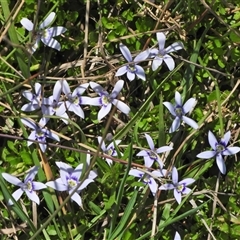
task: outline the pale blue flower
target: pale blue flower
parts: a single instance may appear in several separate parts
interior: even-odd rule
[[[172,44],[166,48],[165,49],[165,44],[166,38],[165,34],[161,32],[159,32],[155,35],[157,35],[157,39],[159,47],[158,49],[156,48],[151,49],[150,51],[150,55],[151,59],[153,56],[152,69],[153,71],[157,70],[164,60],[169,70],[172,71],[175,67],[175,63],[171,55],[168,54],[170,53],[184,48],[183,44],[181,42],[177,42]]]
[[[43,153],[44,152],[45,152],[47,147],[46,142],[46,138],[50,138],[54,140],[59,141],[60,140],[57,134],[56,134],[49,130],[39,126],[39,125],[32,121],[28,119],[24,118],[20,120],[23,121],[21,122],[30,128],[34,130],[31,133],[28,138],[30,140],[34,140],[39,142],[39,146]],[[28,141],[27,144],[29,146],[33,143],[32,141]]]
[[[150,148],[150,150],[142,150],[136,155],[139,156],[143,156],[144,158],[145,166],[149,168],[153,165],[154,161],[157,161],[160,166],[160,168],[163,168],[163,163],[161,159],[158,154],[161,153],[169,151],[173,149],[172,147],[168,146],[164,146],[159,148],[155,148],[154,143],[150,135],[146,134],[145,135],[145,136],[147,140],[148,144]]]
[[[52,37],[54,37],[59,35],[65,32],[67,29],[63,27],[54,27],[48,28],[48,27],[52,22],[55,17],[56,14],[53,12],[51,12],[43,22],[39,25],[39,29],[36,30],[36,35],[34,39],[33,38],[34,42],[31,47],[30,52],[30,53],[34,53],[39,46],[40,39],[45,45],[46,45],[59,51],[60,51],[61,47],[59,42]],[[34,24],[33,23],[33,22],[26,18],[24,18],[20,21],[22,25],[22,26],[29,31],[33,31]]]
[[[85,117],[83,110],[81,107],[81,105],[83,105],[90,104],[91,98],[86,96],[82,96],[83,93],[85,92],[89,85],[89,83],[82,84],[80,85],[72,92],[71,91],[67,81],[65,80],[60,80],[60,85],[61,83],[63,93],[66,95],[67,99],[65,102],[65,103],[67,110],[73,112],[80,117],[84,119]]]
[[[41,109],[42,107],[42,113],[45,115],[50,115],[50,116],[55,114],[57,116],[65,123],[68,124],[68,121],[62,118],[64,118],[68,119],[69,118],[66,112],[66,107],[64,102],[62,101],[60,101],[61,91],[61,85],[60,81],[57,81],[55,85],[54,84],[53,95],[47,98],[43,98],[42,100],[42,104]],[[49,120],[49,118],[48,117],[44,117],[42,119],[41,117],[39,124],[44,127]]]
[[[98,137],[98,141],[99,145],[101,142],[102,141],[102,142],[101,147],[102,150],[104,154],[106,154],[110,156],[118,156],[117,151],[115,149],[114,142],[116,145],[116,147],[119,143],[120,145],[121,140],[116,140],[113,142],[112,142],[107,146],[106,147],[104,140],[103,142],[102,139],[102,137]],[[107,162],[110,167],[112,163],[112,160],[108,158],[105,158],[105,159]],[[121,152],[120,154],[122,154]]]
[[[173,122],[169,131],[169,133],[175,132],[179,127],[182,119],[186,124],[187,124],[193,128],[196,129],[198,128],[198,124],[192,119],[188,117],[185,116],[188,112],[192,110],[195,104],[196,100],[194,98],[190,98],[183,106],[180,93],[176,91],[175,94],[175,105],[174,105],[169,102],[163,102],[163,106],[164,104],[166,108],[167,107],[170,112],[175,118]]]
[[[23,183],[20,179],[7,173],[2,173],[3,178],[7,181],[19,187],[21,187],[13,193],[12,196],[17,202],[22,195],[25,192],[29,199],[34,202],[38,204],[40,203],[40,201],[38,196],[35,191],[46,188],[46,185],[42,183],[34,181],[33,181],[38,171],[39,167],[35,166],[36,167],[31,168],[27,175],[26,176]],[[8,205],[12,205],[13,203],[11,199],[9,199],[8,204]]]
[[[90,84],[91,88],[101,97],[96,97],[91,99],[89,105],[97,106],[101,106],[101,108],[99,112],[98,113],[98,119],[99,121],[109,113],[112,107],[112,105],[114,105],[122,112],[129,115],[130,109],[126,104],[121,101],[117,99],[117,97],[123,87],[124,83],[124,81],[122,80],[118,80],[116,84],[110,95],[106,90],[105,90],[98,84],[94,82],[90,82]]]
[[[82,182],[81,186],[76,189],[76,187],[80,184],[80,180],[83,170],[83,164],[80,164],[74,169],[69,165],[63,162],[55,162],[58,167],[60,171],[60,178],[59,178],[54,181],[50,181],[46,183],[47,186],[52,188],[58,191],[67,191],[70,195],[73,191],[77,190],[76,191],[71,197],[72,200],[76,202],[79,206],[82,206],[82,200],[79,194],[83,189],[87,187],[90,183],[95,181],[93,179],[97,177],[97,174],[93,171],[91,170],[87,178]],[[91,155],[87,154],[87,166],[89,165],[90,161],[90,156]]]
[[[182,194],[187,194],[191,192],[191,189],[187,187],[185,187],[195,182],[195,179],[191,178],[187,178],[179,182],[178,181],[178,172],[176,168],[177,167],[173,167],[172,172],[172,184],[170,183],[164,184],[158,188],[161,190],[174,190],[174,196],[176,200],[178,203],[179,205],[181,202]]]
[[[140,178],[140,182],[141,180],[146,186],[146,183],[149,187],[154,197],[158,189],[158,185],[154,178],[160,178],[165,177],[167,170],[163,169],[155,170],[151,172],[150,171],[151,175],[144,172],[139,169],[132,169],[129,171],[129,175],[134,176]]]
[[[29,112],[32,111],[39,109],[40,109],[41,105],[42,91],[41,91],[42,89],[41,84],[37,83],[35,83],[35,89],[34,87],[35,93],[33,93],[29,90],[27,90],[23,91],[22,95],[31,102],[28,103],[23,105],[21,109],[23,111]]]
[[[210,159],[211,158],[216,157],[217,166],[222,174],[226,174],[226,167],[225,162],[223,158],[223,156],[233,155],[239,152],[240,151],[240,147],[227,147],[229,141],[231,136],[231,132],[229,131],[226,133],[225,134],[223,138],[218,141],[217,140],[213,133],[210,130],[208,133],[208,139],[209,143],[213,150],[211,151],[205,151],[197,155],[198,158],[206,159]]]
[[[149,55],[149,50],[146,50],[137,55],[134,59],[133,61],[132,56],[129,50],[125,45],[121,44],[120,45],[120,50],[122,53],[124,57],[129,63],[128,65],[123,66],[118,69],[115,75],[116,76],[121,76],[127,73],[127,78],[131,81],[135,79],[135,76],[145,81],[146,79],[144,70],[138,63],[147,59]]]

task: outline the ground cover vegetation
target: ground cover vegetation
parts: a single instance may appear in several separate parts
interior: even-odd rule
[[[240,86],[239,62],[240,56],[240,4],[233,0],[198,1],[150,0],[137,1],[77,0],[19,1],[0,0],[0,43],[0,215],[0,239],[116,239],[133,240],[150,239],[177,240],[184,239],[231,240],[240,238],[240,143],[239,139],[240,129]]]

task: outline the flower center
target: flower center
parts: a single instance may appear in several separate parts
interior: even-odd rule
[[[32,182],[33,181],[29,180],[28,181],[24,186],[24,188],[30,192],[32,192],[33,188]]]
[[[218,153],[222,153],[225,149],[226,148],[224,143],[219,142],[221,143],[216,144],[216,152]]]
[[[46,137],[46,133],[43,131],[41,131],[43,130],[39,128],[36,132],[36,139],[39,141],[45,142]]]
[[[69,189],[71,189],[75,188],[78,184],[77,178],[76,180],[74,177],[69,177],[71,178],[67,179],[67,181]]]
[[[110,97],[106,95],[102,95],[101,97],[101,101],[100,99],[102,105],[106,107],[107,105],[111,103],[111,101]]]
[[[113,147],[111,147],[105,151],[105,154],[112,156],[113,156],[113,155],[115,151]]]
[[[52,31],[49,30],[51,29],[46,29],[42,31],[41,34],[41,35],[45,40],[50,41],[50,40],[52,37]]]
[[[184,113],[182,107],[178,106],[175,108],[175,112],[176,114],[179,118],[183,117],[181,116],[184,115]]]
[[[182,193],[185,189],[185,184],[184,183],[179,185],[176,187],[176,189],[178,193]]]
[[[135,64],[129,64],[128,66],[128,70],[133,73],[137,72],[136,71],[136,69]]]
[[[151,181],[148,175],[145,175],[143,179],[143,182],[147,184],[151,184]]]
[[[149,157],[153,160],[157,160],[158,159],[158,155],[155,153],[157,152],[155,152],[151,150],[152,151],[148,151],[147,153]]]

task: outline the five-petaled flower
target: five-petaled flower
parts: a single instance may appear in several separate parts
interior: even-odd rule
[[[164,146],[159,148],[155,148],[154,146],[154,142],[150,136],[151,135],[145,134],[145,136],[147,140],[148,144],[150,148],[150,150],[142,150],[136,155],[139,156],[143,156],[144,158],[145,165],[146,167],[150,167],[153,165],[154,161],[157,161],[160,166],[160,168],[163,168],[163,163],[158,154],[161,153],[172,150],[173,148],[169,146]]]
[[[62,101],[60,101],[61,91],[61,83],[58,81],[57,81],[53,89],[53,95],[47,98],[44,98],[43,97],[41,109],[42,107],[42,113],[46,115],[50,115],[50,116],[55,114],[56,116],[60,117],[61,120],[67,124],[68,124],[68,120],[67,122],[68,116],[66,110],[65,103]],[[48,117],[43,117],[42,119],[41,117],[39,124],[43,126],[45,126],[47,123],[49,119]],[[67,118],[65,119],[62,118]]]
[[[17,202],[22,195],[24,191],[25,192],[29,199],[34,202],[38,204],[39,204],[40,201],[38,195],[37,197],[36,191],[42,189],[46,188],[46,185],[42,183],[34,181],[33,181],[38,171],[39,167],[35,166],[36,167],[31,168],[27,175],[26,176],[23,182],[16,177],[11,175],[7,173],[2,173],[3,178],[7,181],[19,187],[21,187],[13,193],[12,196]],[[13,203],[11,199],[9,199],[8,204],[8,205],[12,205]]]
[[[119,68],[115,76],[121,76],[127,73],[127,78],[131,81],[135,79],[135,75],[139,78],[145,81],[146,79],[144,70],[138,63],[147,59],[149,55],[149,50],[146,50],[138,54],[134,59],[133,61],[132,56],[129,50],[125,45],[121,44],[120,45],[120,50],[125,58],[128,62],[129,64],[126,65]]]
[[[41,106],[42,91],[41,90],[41,84],[37,83],[35,83],[35,93],[30,92],[32,91],[27,90],[23,91],[22,95],[31,102],[28,103],[23,105],[21,109],[23,111],[29,112],[32,111],[39,109]]]
[[[58,135],[47,129],[41,127],[37,124],[29,119],[24,118],[20,120],[23,121],[21,122],[30,128],[33,129],[33,130],[29,136],[28,139],[30,140],[34,140],[39,141],[39,146],[43,153],[44,152],[45,152],[47,147],[46,142],[46,138],[50,138],[54,140],[59,141],[60,140],[58,136]],[[28,141],[27,144],[29,146],[33,143],[32,141]]]
[[[110,156],[116,156],[118,155],[116,150],[115,149],[114,142],[116,145],[116,147],[119,143],[120,145],[121,140],[116,140],[113,142],[112,142],[107,146],[106,146],[104,141],[102,141],[102,138],[103,137],[98,137],[98,143],[100,144],[102,142],[101,147],[102,150],[104,154],[106,154]],[[111,163],[112,165],[112,160],[108,158],[105,158],[105,159],[110,167]]]
[[[105,90],[98,84],[94,82],[90,82],[90,84],[91,88],[101,97],[96,97],[91,99],[89,105],[97,106],[101,106],[101,108],[99,112],[98,113],[98,119],[99,121],[109,113],[112,107],[112,104],[116,106],[119,110],[126,114],[129,114],[130,110],[130,109],[126,104],[121,101],[116,99],[119,93],[123,87],[124,83],[124,81],[122,80],[118,80],[111,94],[110,94]]]
[[[60,178],[59,178],[54,181],[50,181],[46,183],[47,186],[52,188],[58,191],[66,191],[70,194],[74,191],[75,191],[71,197],[72,200],[76,202],[79,206],[82,206],[82,200],[79,194],[83,189],[87,187],[89,183],[94,182],[94,180],[93,179],[97,177],[97,175],[94,171],[90,170],[88,177],[80,184],[80,178],[82,174],[83,170],[83,164],[80,164],[74,169],[69,165],[65,163],[61,162],[55,162],[58,167],[60,171]],[[91,155],[87,154],[87,165],[89,165],[90,161],[90,156]]]
[[[164,48],[165,46],[166,37],[164,33],[159,32],[159,33],[156,34],[159,47],[159,49],[155,48],[151,49],[150,51],[150,55],[151,59],[153,56],[152,69],[153,71],[157,70],[160,65],[161,65],[163,61],[165,62],[169,70],[172,71],[175,67],[175,63],[172,57],[167,53],[170,53],[184,48],[183,44],[181,42],[177,42],[172,44],[166,48]]]
[[[181,202],[182,194],[187,194],[191,192],[191,189],[187,187],[185,187],[195,182],[195,179],[191,178],[187,178],[179,182],[178,181],[178,172],[176,168],[177,167],[173,167],[172,172],[172,183],[173,184],[169,183],[164,184],[158,188],[161,190],[170,190],[174,189],[174,196],[176,200],[180,205]]]
[[[187,124],[193,128],[196,129],[198,128],[198,124],[192,119],[188,117],[185,116],[189,111],[193,109],[194,106],[196,101],[195,98],[190,98],[183,106],[180,93],[176,91],[175,94],[175,105],[174,105],[169,102],[164,102],[162,103],[167,107],[170,112],[175,118],[173,122],[169,131],[170,133],[174,132],[179,128],[181,120],[182,120]]]
[[[40,25],[38,30],[36,30],[36,36],[34,36],[34,41],[31,47],[30,52],[30,53],[34,53],[38,47],[39,45],[40,40],[46,45],[59,51],[60,51],[61,47],[59,42],[52,37],[54,37],[59,35],[65,32],[67,29],[63,27],[55,27],[47,28],[52,22],[56,14],[53,12],[51,12],[47,17]],[[28,18],[24,18],[20,21],[22,25],[22,26],[29,31],[33,31],[34,25],[32,21],[31,22]]]
[[[227,147],[228,143],[230,139],[231,135],[230,131],[228,131],[220,141],[217,141],[216,137],[214,135],[210,130],[208,133],[208,139],[209,143],[213,150],[214,151],[205,151],[197,155],[198,158],[207,159],[211,158],[216,157],[217,166],[222,174],[226,174],[226,167],[225,162],[223,158],[223,155],[226,156],[235,154],[239,152],[240,151],[240,147]]]
[[[163,169],[160,168],[159,170],[155,170],[151,172],[148,174],[144,172],[139,169],[132,169],[129,171],[129,175],[134,176],[140,178],[140,182],[141,180],[146,186],[146,183],[149,187],[154,197],[158,189],[158,185],[155,180],[154,178],[161,178],[166,176],[167,172],[167,170]]]
[[[86,90],[88,88],[89,84],[87,83],[80,85],[71,93],[71,91],[67,81],[65,80],[60,80],[60,84],[62,85],[62,90],[65,95],[66,95],[67,99],[65,102],[67,110],[73,112],[79,116],[80,117],[84,119],[85,116],[83,111],[80,105],[85,105],[90,103],[91,98],[86,96],[82,96],[82,95]]]

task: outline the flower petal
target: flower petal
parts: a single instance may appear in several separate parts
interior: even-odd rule
[[[70,166],[70,165],[63,162],[56,162],[57,167],[58,166],[60,173],[60,178],[63,184],[67,185],[67,179],[70,178],[71,173],[75,170]]]
[[[22,195],[24,191],[20,188],[19,189],[15,191],[12,195],[12,197],[16,200],[14,201],[18,201]],[[12,199],[9,199],[8,204],[8,205],[12,205],[14,203],[10,200]]]
[[[115,99],[118,95],[123,87],[124,83],[124,81],[123,80],[119,80],[119,82],[118,80],[114,87],[111,94],[110,93],[111,97],[111,98]]]
[[[151,136],[145,133],[145,137],[151,150],[154,150],[154,143],[151,137],[149,137]]]
[[[30,128],[35,130],[39,128],[38,127],[35,122],[34,122],[30,120],[25,118],[21,118],[21,121],[22,123]]]
[[[144,51],[139,53],[134,59],[134,63],[138,63],[139,61],[143,61],[147,59],[148,58],[150,53],[149,49],[148,49]]]
[[[172,57],[171,56],[166,54],[167,55],[164,55],[163,61],[165,62],[169,70],[172,71],[175,67],[175,63]]]
[[[219,169],[222,174],[226,174],[226,167],[225,162],[221,154],[218,154],[216,157],[216,159],[217,165]]]
[[[79,164],[74,170],[71,174],[71,176],[77,178],[75,179],[79,180],[82,174],[83,166],[83,164]]]
[[[135,65],[136,70],[135,75],[136,73],[137,77],[144,81],[146,80],[145,72],[143,68],[141,66],[137,65]]]
[[[184,46],[182,42],[176,42],[172,44],[165,49],[165,52],[168,53],[169,53],[180,50],[184,48]]]
[[[178,232],[176,232],[175,235],[174,240],[181,240],[181,238]]]
[[[60,35],[65,32],[67,31],[67,29],[63,27],[59,26],[55,27],[48,28],[48,30],[51,34],[51,37],[54,37]]]
[[[233,155],[239,152],[240,151],[240,147],[228,147],[221,153],[224,155]]]
[[[173,148],[169,146],[164,146],[159,148],[155,151],[159,154],[160,153],[161,153],[169,151],[171,151]]]
[[[161,32],[156,33],[157,36],[157,40],[159,45],[159,49],[160,51],[164,49],[166,38],[165,34]]]
[[[127,66],[123,66],[119,68],[116,73],[115,76],[121,76],[125,74],[128,70],[128,67]]]
[[[98,121],[99,121],[109,113],[112,107],[112,104],[108,104],[107,106],[102,106],[102,107],[98,113]]]
[[[204,159],[208,159],[213,158],[216,154],[216,152],[214,151],[205,151],[203,152],[198,154],[196,157]]]
[[[51,12],[43,22],[39,25],[39,29],[41,29],[45,28],[51,24],[56,14],[53,12]]]
[[[131,169],[130,168],[129,175],[134,176],[140,178],[145,174],[141,171],[136,169]]]
[[[28,31],[32,31],[33,30],[33,26],[34,26],[33,22],[31,21],[27,18],[22,18],[20,22],[24,28],[28,30]]]
[[[132,71],[127,71],[127,79],[128,77],[129,81],[133,81],[135,78],[135,73],[131,72]]]
[[[179,193],[175,188],[174,190],[174,196],[176,200],[178,203],[179,205],[181,202],[182,197],[181,193]]]
[[[41,39],[43,43],[49,47],[50,47],[59,51],[61,50],[61,47],[59,42],[53,38],[46,38],[42,37]]]
[[[184,184],[187,186],[195,182],[196,180],[192,178],[187,178],[183,180],[178,183],[179,185]]]
[[[47,145],[45,144],[41,144],[43,143],[39,144],[39,146],[43,153],[44,152],[45,152],[47,148]]]
[[[71,199],[77,203],[81,208],[82,205],[82,201],[80,196],[76,191],[71,197]],[[71,192],[68,193],[71,194]]]
[[[217,147],[218,142],[216,138],[212,132],[210,130],[208,133],[208,139],[209,143],[213,150],[216,150],[216,145]]]
[[[175,93],[175,102],[177,106],[182,107],[182,99],[180,94],[177,90]]]
[[[35,191],[30,191],[32,192],[26,191],[25,192],[26,194],[30,200],[38,204],[39,206],[40,201],[38,196],[37,195]]]
[[[178,183],[178,172],[175,166],[174,168],[173,166],[172,171],[172,181],[174,185]]]
[[[163,60],[163,58],[160,58],[157,56],[153,59],[152,64],[152,70],[154,71],[158,69],[162,64]]]
[[[135,156],[148,156],[148,152],[146,150],[142,150]]]
[[[68,109],[68,110],[73,112],[77,115],[83,119],[85,118],[84,112],[83,111],[81,107],[80,106],[80,105],[71,104],[69,108]]]
[[[102,151],[104,151],[105,152],[107,149],[106,149],[106,146],[104,141],[102,141],[102,137],[99,136],[99,137],[96,138],[98,139],[98,143],[100,144],[101,143],[101,149],[102,149]],[[101,142],[102,142],[102,143]]]
[[[161,190],[170,190],[175,189],[175,186],[173,184],[167,183],[168,184],[164,184],[158,188]]]
[[[21,182],[19,178],[18,180],[18,178],[7,173],[2,173],[2,177],[7,181],[10,183],[12,183],[12,184],[20,187],[23,186],[22,180]]]
[[[151,159],[148,155],[146,156],[144,156],[144,166],[148,168],[149,168],[153,165],[154,161],[155,160]]]
[[[167,108],[173,116],[176,116],[175,109],[173,105],[174,104],[172,104],[169,102],[163,102],[163,104],[166,108],[167,106]]]
[[[102,106],[101,99],[101,97],[96,97],[94,98],[90,98],[88,102],[89,105],[92,106]]]
[[[126,46],[121,43],[120,43],[119,47],[121,52],[122,52],[122,54],[124,57],[128,62],[132,62],[132,58],[131,54],[129,50]]]
[[[181,118],[177,117],[173,120],[173,122],[169,131],[169,133],[173,133],[174,132],[179,128],[180,124],[180,119]]]
[[[93,179],[86,179],[82,182],[81,186],[77,189],[79,190],[77,191],[82,190],[87,187],[90,183],[94,182]]]
[[[148,184],[149,187],[153,195],[154,197],[158,189],[158,185],[155,180],[151,177],[148,179],[150,180]]]
[[[39,167],[37,166],[33,166],[35,167],[32,167],[26,176],[24,180],[25,183],[29,181],[29,180],[32,181],[35,177],[39,169]]]
[[[198,124],[192,119],[188,117],[184,116],[182,116],[182,120],[187,124],[193,128],[196,129],[198,128]]]
[[[187,100],[187,101],[183,106],[184,115],[185,114],[187,114],[191,109],[192,111],[192,109],[194,106],[196,102],[196,99],[195,98],[191,98]]]
[[[44,189],[48,187],[43,183],[34,181],[32,182],[33,188],[34,191]]]
[[[90,86],[97,94],[101,96],[101,95],[105,94],[108,95],[108,92],[98,84],[94,82],[90,82]]]
[[[68,190],[68,186],[63,184],[61,180],[62,179],[56,179],[58,180],[48,182],[47,181],[46,186],[50,187],[58,191],[66,191]]]
[[[130,111],[130,109],[126,104],[119,100],[114,99],[112,103],[122,112],[128,115]]]
[[[64,79],[62,80],[57,81],[60,83],[61,87],[61,89],[65,95],[71,94],[71,92],[68,82]]]
[[[228,132],[223,135],[225,136],[221,139],[221,143],[222,141],[225,145],[226,146],[227,146],[231,136],[231,132],[229,130]]]

